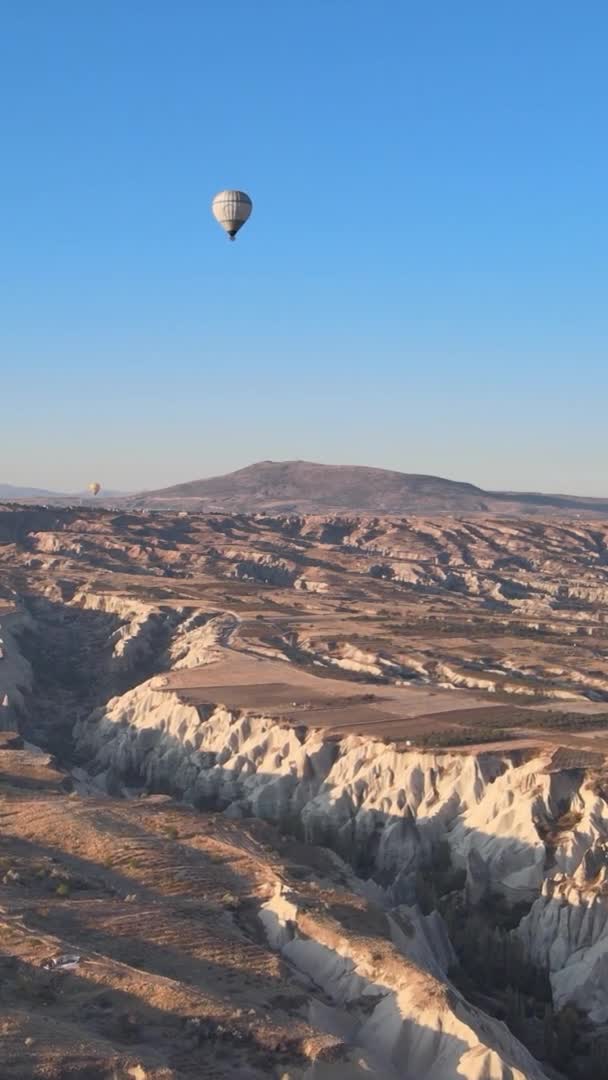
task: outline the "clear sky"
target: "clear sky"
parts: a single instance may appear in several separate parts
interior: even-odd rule
[[[461,0],[86,0],[16,0],[0,5],[0,481],[77,490],[92,478],[126,490],[210,476],[265,458],[367,464],[442,475],[492,486],[608,495],[608,137],[607,6],[604,0]],[[212,195],[224,187],[243,187],[254,199],[253,216],[234,245],[226,240],[208,211]]]

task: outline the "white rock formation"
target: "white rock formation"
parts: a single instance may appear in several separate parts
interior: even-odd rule
[[[541,894],[515,932],[524,944],[527,954],[535,964],[549,970],[555,1006],[560,1007],[571,1001],[587,1013],[596,1023],[608,1022],[608,806],[590,781],[579,785],[571,795],[567,817],[557,821],[558,829],[552,840],[555,868],[542,884]],[[576,774],[562,774],[574,785]]]
[[[528,916],[523,920],[515,933],[525,945],[527,953],[538,966],[549,969],[554,1003],[558,1009],[570,1002],[589,1014],[591,1021],[603,1024],[608,1021],[608,892],[606,861],[601,872],[591,884],[583,883],[560,875],[544,883],[541,896],[534,904]]]
[[[385,1077],[406,1080],[456,1080],[544,1080],[542,1068],[501,1023],[468,1004],[454,988],[419,968],[407,958],[406,949],[394,950],[390,945],[348,935],[326,914],[320,920],[299,907],[298,898],[280,886],[262,909],[261,917],[271,946],[281,952],[290,965],[307,977],[314,986],[320,987],[337,1007],[346,1010],[349,1017],[359,1019],[350,1036],[358,1047],[367,1052],[374,1072]]]
[[[572,1000],[592,1009],[594,1017],[608,1018],[608,924],[603,890],[589,884],[589,857],[608,837],[608,807],[577,772],[551,770],[547,756],[525,762],[510,754],[466,754],[407,751],[353,735],[336,744],[313,730],[301,735],[269,718],[236,714],[218,706],[210,715],[180,701],[178,696],[152,680],[109,702],[76,727],[77,746],[91,773],[136,776],[151,790],[172,792],[197,805],[219,807],[232,816],[255,815],[290,829],[300,829],[306,840],[331,846],[361,872],[372,874],[389,892],[393,903],[413,904],[415,876],[439,840],[448,841],[454,864],[468,870],[468,900],[478,902],[486,891],[501,891],[509,901],[537,900],[519,930],[531,960],[550,969],[557,1004]],[[541,837],[563,814],[564,806],[575,810],[576,825],[560,832],[549,853]],[[207,625],[191,633],[211,633]]]
[[[112,667],[115,672],[133,670],[146,661],[158,651],[159,638],[165,628],[169,629],[183,617],[183,612],[180,608],[163,610],[152,605],[109,594],[97,594],[84,591],[76,594],[72,602],[72,606],[116,616],[120,624],[108,635],[108,642],[112,650]]]
[[[14,611],[3,613],[0,619],[0,730],[12,730],[16,727],[18,711],[24,707],[24,693],[31,689],[33,678],[31,666],[21,652],[18,643],[17,637],[20,632],[33,626],[31,619],[22,609],[16,607]]]

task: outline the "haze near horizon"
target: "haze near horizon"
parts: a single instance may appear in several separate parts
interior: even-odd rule
[[[603,417],[606,394],[606,272],[608,151],[601,134],[608,97],[603,69],[608,12],[594,1],[582,13],[563,3],[514,4],[504,11],[471,1],[464,8],[316,0],[301,8],[274,3],[231,5],[230,31],[219,8],[149,2],[143,9],[109,0],[101,9],[58,0],[51,11],[40,2],[5,12],[0,52],[5,168],[0,178],[0,348],[2,355],[1,482],[77,491],[98,477],[107,489],[140,490],[223,474],[259,459],[302,459],[383,467],[468,481],[485,488],[605,495]],[[235,244],[228,244],[208,211],[212,195],[225,186],[243,187],[254,198],[253,216]]]

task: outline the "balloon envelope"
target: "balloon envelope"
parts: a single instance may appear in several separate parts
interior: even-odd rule
[[[101,485],[97,482],[93,482],[88,485],[88,489],[93,495],[97,495],[101,489]]]
[[[217,194],[212,201],[212,212],[215,218],[226,232],[230,239],[234,240],[237,233],[249,218],[252,210],[252,202],[249,196],[244,192],[235,190],[226,190]]]

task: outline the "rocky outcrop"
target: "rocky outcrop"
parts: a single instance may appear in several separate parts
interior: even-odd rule
[[[18,641],[18,634],[24,630],[31,628],[31,620],[25,611],[17,606],[11,608],[7,607],[6,611],[0,613],[0,731],[16,730],[18,725],[18,717],[24,706],[24,696],[31,689],[33,677],[31,665],[22,653]]]
[[[549,756],[523,760],[515,754],[421,753],[354,736],[331,742],[318,732],[282,726],[270,718],[234,713],[220,706],[209,712],[181,702],[178,695],[151,681],[115,699],[79,723],[75,735],[79,755],[101,782],[104,776],[136,778],[151,791],[171,792],[200,807],[219,807],[232,817],[255,815],[302,834],[307,841],[332,847],[362,874],[371,875],[386,888],[393,903],[414,903],[416,873],[427,864],[438,841],[448,842],[454,866],[467,870],[466,896],[473,905],[492,892],[501,892],[509,902],[536,901],[518,932],[533,963],[550,969],[556,1001],[589,1001],[589,985],[594,985],[594,1016],[608,1018],[608,933],[603,890],[584,883],[603,852],[602,843],[608,836],[608,809],[603,799],[592,791],[582,771],[552,771]],[[564,828],[564,810],[572,808],[574,824]]]
[[[516,931],[516,936],[523,942],[527,954],[536,965],[549,969],[554,1003],[557,1008],[572,1003],[588,1014],[592,1021],[602,1025],[608,1021],[608,893],[606,852],[603,852],[604,867],[593,883],[584,883],[579,873],[572,879],[560,874],[544,882],[541,895]]]
[[[579,784],[568,801],[569,811],[555,822],[549,838],[555,868],[542,884],[540,895],[515,932],[524,945],[527,954],[536,965],[549,970],[554,1001],[558,1008],[570,1001],[588,1013],[596,1023],[608,1022],[608,806],[592,781],[582,781],[579,774]],[[574,785],[577,774],[569,774]]]
[[[564,773],[546,772],[547,759],[538,758],[524,764],[506,754],[471,755],[409,751],[353,735],[335,743],[314,730],[297,731],[268,718],[236,714],[220,706],[209,714],[181,702],[178,695],[149,681],[93,712],[76,727],[76,745],[80,756],[99,772],[110,767],[121,773],[137,774],[151,790],[169,790],[198,805],[220,805],[233,815],[249,813],[275,822],[298,821],[307,841],[323,843],[355,860],[364,859],[366,867],[408,900],[412,875],[440,839],[447,839],[456,865],[465,867],[473,850],[483,863],[489,885],[513,899],[535,898],[545,877],[546,850],[536,827],[556,814],[560,801],[571,796],[574,782]]]
[[[106,642],[111,650],[111,668],[115,673],[132,671],[145,664],[167,645],[171,632],[185,616],[184,609],[162,608],[118,596],[92,593],[87,591],[75,594],[71,606],[87,611],[104,613],[114,618],[108,621],[108,632]]]
[[[456,1076],[468,1080],[544,1080],[542,1068],[501,1023],[468,1004],[456,990],[410,961],[410,951],[415,952],[419,929],[410,924],[393,936],[393,945],[377,937],[348,934],[329,904],[312,906],[308,897],[303,904],[297,894],[278,885],[274,894],[259,912],[269,941],[295,969],[323,991],[351,1025],[354,1042],[369,1055],[373,1071],[389,1080],[453,1080]]]

